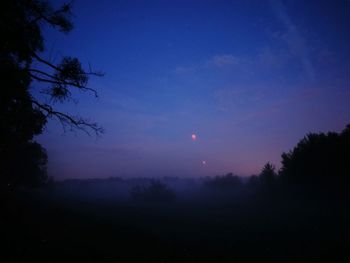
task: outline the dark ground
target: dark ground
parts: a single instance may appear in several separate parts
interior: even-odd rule
[[[8,193],[2,192],[1,234],[1,245],[0,262],[220,262],[278,261],[283,262],[319,262],[323,261],[346,262],[350,259],[350,223],[349,202],[345,198],[282,193],[256,194],[239,198],[224,197],[215,199],[205,198],[201,200],[178,201],[166,203],[98,202],[66,198],[58,198],[46,193]]]

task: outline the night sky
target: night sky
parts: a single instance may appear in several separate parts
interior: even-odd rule
[[[59,122],[51,121],[43,135],[37,138],[49,152],[49,171],[57,179],[119,176],[124,177],[150,177],[165,176],[196,177],[233,172],[242,176],[257,173],[268,160],[279,167],[281,153],[288,151],[308,132],[341,131],[350,120],[350,1],[342,0],[316,1],[265,1],[261,0],[229,1],[90,1],[76,0],[73,4],[75,30],[66,35],[46,27],[45,34],[47,42],[45,56],[56,62],[64,55],[77,56],[86,67],[89,63],[94,69],[103,71],[107,74],[102,78],[92,78],[88,86],[99,91],[99,98],[95,99],[92,93],[74,94],[77,100],[55,106],[62,110],[92,119],[105,128],[105,134],[98,138],[80,133],[63,132]]]

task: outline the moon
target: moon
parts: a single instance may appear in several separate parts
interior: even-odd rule
[[[193,141],[197,140],[197,135],[196,134],[192,134],[191,137]]]

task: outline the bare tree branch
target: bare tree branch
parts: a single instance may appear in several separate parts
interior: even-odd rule
[[[71,91],[74,87],[82,91],[91,91],[97,98],[98,95],[96,90],[87,87],[88,79],[90,75],[97,76],[104,76],[102,72],[94,72],[89,64],[89,72],[83,69],[79,60],[71,57],[63,57],[63,58],[60,64],[55,64],[41,57],[36,53],[32,51],[32,55],[35,60],[45,66],[48,66],[51,70],[46,71],[36,68],[29,68],[29,75],[34,80],[40,82],[52,84],[44,93],[50,95],[53,100],[63,101],[71,98]],[[97,136],[103,133],[103,129],[95,123],[92,123],[85,119],[54,110],[52,106],[48,104],[43,104],[33,99],[32,103],[43,112],[46,112],[46,117],[53,117],[59,120],[65,131],[65,127],[69,126],[73,129],[81,130],[89,134],[89,130],[93,130]]]
[[[105,130],[101,127],[97,125],[99,124],[77,117],[71,116],[65,113],[54,110],[50,105],[46,104],[42,104],[37,101],[33,99],[32,98],[32,102],[36,107],[45,112],[47,117],[53,117],[57,118],[60,122],[64,129],[68,124],[72,129],[76,128],[75,129],[83,131],[89,135],[90,135],[89,130],[91,130],[96,134],[94,135],[98,136],[105,132],[103,131]]]

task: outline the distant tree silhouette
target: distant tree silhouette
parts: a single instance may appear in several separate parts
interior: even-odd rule
[[[311,133],[307,135],[298,143],[296,147],[288,153],[282,153],[282,162],[281,175],[283,180],[288,183],[300,184],[325,185],[334,184],[348,186],[350,182],[350,125],[349,125],[340,133],[330,132],[326,134],[322,133]]]
[[[229,189],[238,188],[242,183],[241,179],[237,175],[233,175],[233,173],[229,173],[223,176],[216,176],[213,178],[208,179],[205,183],[206,186],[208,187],[215,188],[223,190],[224,189]]]
[[[255,188],[259,186],[260,180],[259,182],[259,177],[256,175],[252,175],[250,176],[249,177],[247,181],[246,184],[249,188]]]
[[[158,202],[165,202],[174,201],[175,197],[176,197],[174,192],[165,184],[157,180],[152,180],[150,184],[147,186],[137,186],[133,187],[130,191],[131,197],[135,200],[140,201],[144,201],[149,202],[147,201]]]
[[[275,171],[275,166],[269,162],[267,162],[262,169],[260,173],[259,178],[260,181],[263,186],[270,185],[271,185],[275,182],[277,174]]]
[[[33,141],[34,136],[42,133],[48,118],[57,118],[65,128],[83,130],[87,132],[92,131],[99,135],[103,130],[97,124],[75,116],[55,110],[53,106],[55,102],[63,102],[71,98],[71,90],[90,91],[96,96],[96,91],[86,86],[90,75],[102,76],[101,73],[83,69],[78,59],[71,57],[64,57],[58,64],[43,58],[40,54],[45,48],[41,27],[47,25],[66,33],[72,29],[70,4],[65,4],[58,9],[54,9],[47,0],[5,0],[1,2],[0,21],[0,75],[2,83],[0,102],[0,182],[7,185],[32,184],[43,182],[47,179],[46,172],[47,155],[44,149],[37,143]],[[38,99],[33,94],[39,94],[48,96],[50,103]]]

